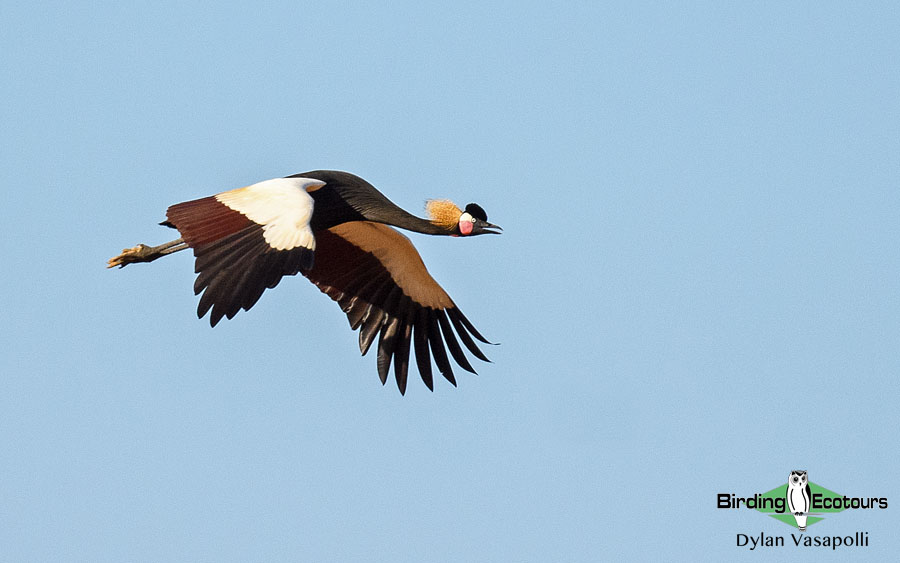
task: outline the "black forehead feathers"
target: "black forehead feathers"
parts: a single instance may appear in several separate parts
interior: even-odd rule
[[[487,217],[486,213],[482,207],[475,203],[468,203],[465,208],[465,212],[469,213],[473,217],[483,221],[487,221]]]

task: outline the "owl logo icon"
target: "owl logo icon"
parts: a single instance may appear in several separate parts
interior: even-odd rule
[[[786,498],[788,507],[795,519],[800,532],[805,532],[806,528],[808,514],[811,504],[811,496],[807,473],[805,470],[794,470],[790,474],[786,491]]]

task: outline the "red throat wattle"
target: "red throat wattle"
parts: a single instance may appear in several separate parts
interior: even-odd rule
[[[459,230],[462,235],[468,235],[472,233],[473,227],[473,223],[468,221],[461,221],[459,224]]]

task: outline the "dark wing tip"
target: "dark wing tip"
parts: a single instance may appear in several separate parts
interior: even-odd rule
[[[458,308],[454,307],[448,311],[451,313],[451,317],[456,317],[458,321],[462,323],[468,331],[470,333],[477,339],[485,344],[496,345],[488,340],[480,333],[463,313]]]
[[[489,362],[488,358],[481,351],[468,332],[474,330],[470,323],[468,326],[463,321],[462,313],[456,308],[451,308],[446,310],[453,326],[465,346],[474,356],[483,361]]]

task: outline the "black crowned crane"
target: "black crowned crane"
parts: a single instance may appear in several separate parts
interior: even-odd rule
[[[433,390],[431,356],[443,376],[455,386],[456,382],[446,350],[463,370],[475,373],[459,342],[480,360],[489,361],[472,338],[489,343],[455,305],[452,299],[428,273],[422,260],[409,239],[389,226],[432,235],[459,236],[498,234],[499,227],[488,222],[485,211],[475,203],[462,210],[448,200],[432,200],[427,203],[428,220],[414,216],[395,205],[368,182],[347,172],[319,170],[271,180],[168,207],[165,226],[177,229],[182,237],[158,246],[138,245],[107,261],[109,268],[148,261],[188,248],[194,249],[196,278],[194,294],[202,294],[197,311],[200,318],[209,313],[212,327],[224,317],[233,318],[240,309],[249,310],[267,288],[274,288],[283,277],[301,273],[342,307],[353,330],[359,330],[359,349],[364,356],[378,336],[377,367],[382,384],[386,382],[391,364],[401,394],[405,393],[410,353],[413,349],[421,379]]]

